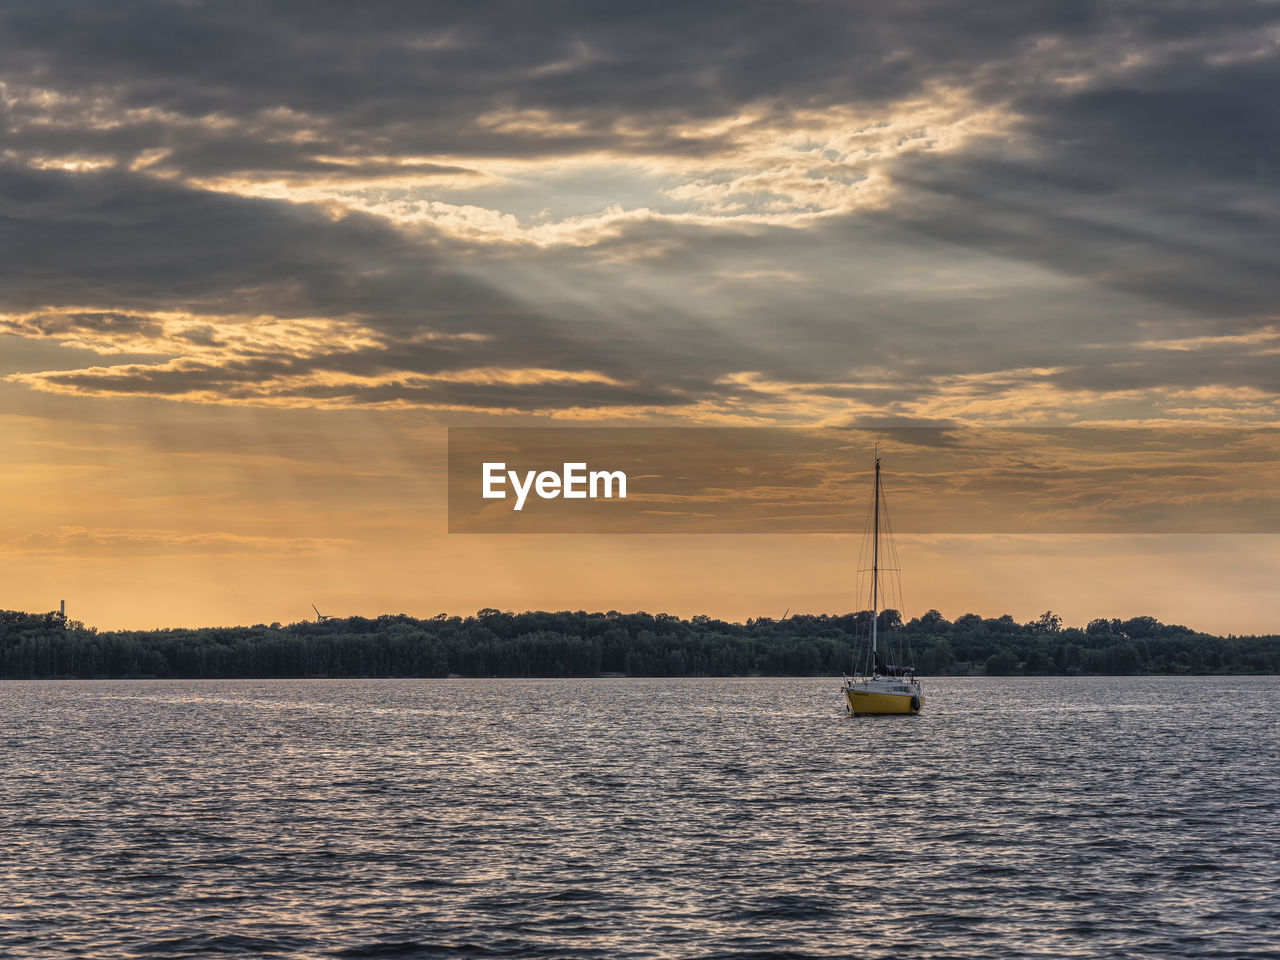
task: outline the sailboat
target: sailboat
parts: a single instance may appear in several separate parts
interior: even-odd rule
[[[875,470],[871,533],[871,592],[872,610],[870,636],[865,658],[861,665],[855,663],[853,677],[844,676],[844,689],[849,713],[855,715],[892,714],[918,714],[925,704],[925,691],[912,666],[903,666],[886,663],[881,657],[878,624],[881,611],[881,515],[884,502],[881,480],[881,458],[877,455],[875,459]]]

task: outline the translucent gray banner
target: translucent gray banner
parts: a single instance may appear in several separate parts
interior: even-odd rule
[[[449,429],[449,531],[455,533],[854,533],[864,531],[877,446],[894,529],[901,533],[1230,533],[1280,532],[1280,431],[1269,429],[960,428],[871,426],[845,429],[610,427]]]

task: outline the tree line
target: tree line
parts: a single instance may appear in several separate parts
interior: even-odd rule
[[[100,678],[437,677],[748,676],[830,676],[852,671],[855,656],[864,659],[871,612],[750,619],[740,624],[697,615],[687,620],[664,613],[508,612],[487,608],[467,617],[440,615],[425,621],[401,614],[239,627],[100,631],[59,615],[0,611],[0,678]],[[986,619],[970,612],[950,622],[934,609],[905,623],[895,610],[881,611],[878,630],[898,637],[899,656],[925,676],[1042,676],[1156,674],[1280,674],[1280,636],[1214,636],[1147,617],[1091,620],[1084,628],[1066,627],[1052,611],[1024,624],[1009,615]]]

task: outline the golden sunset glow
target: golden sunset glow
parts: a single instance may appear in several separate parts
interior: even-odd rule
[[[470,536],[446,533],[446,429],[450,426],[1096,427],[1280,428],[1277,213],[1261,155],[1271,46],[1253,22],[1224,22],[1177,37],[1138,28],[1091,37],[1033,17],[993,30],[820,5],[756,26],[777,44],[723,44],[723,27],[691,8],[671,36],[616,24],[528,25],[518,51],[462,8],[429,25],[286,26],[197,5],[173,13],[228,47],[166,55],[141,43],[126,56],[99,37],[129,36],[129,25],[104,8],[60,33],[18,38],[0,64],[3,283],[0,287],[1,608],[48,610],[65,598],[71,617],[102,627],[286,622],[307,617],[313,602],[339,613],[469,613],[481,607],[644,610],[738,618],[852,610],[856,543],[837,535]],[[1275,629],[1280,555],[1273,526],[1248,534],[911,534],[907,602],[950,615],[1058,612],[1069,622],[1147,614],[1219,632]],[[1190,470],[1178,447],[1119,464],[1088,451],[1027,456],[1016,468],[1043,472],[1046,503],[1095,500],[1132,513],[1176,507],[1267,517],[1279,496],[1270,448],[1239,448],[1230,483],[1161,487],[1141,470]],[[898,477],[922,508],[980,511],[964,471],[929,490],[904,466]],[[923,451],[886,442],[886,475]],[[866,473],[869,449],[848,451],[848,473]]]

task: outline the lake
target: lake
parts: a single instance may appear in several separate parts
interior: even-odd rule
[[[1280,678],[931,679],[920,716],[847,718],[838,679],[90,681],[0,682],[0,955],[11,957],[654,957],[1256,957],[1280,955],[1280,723]]]

